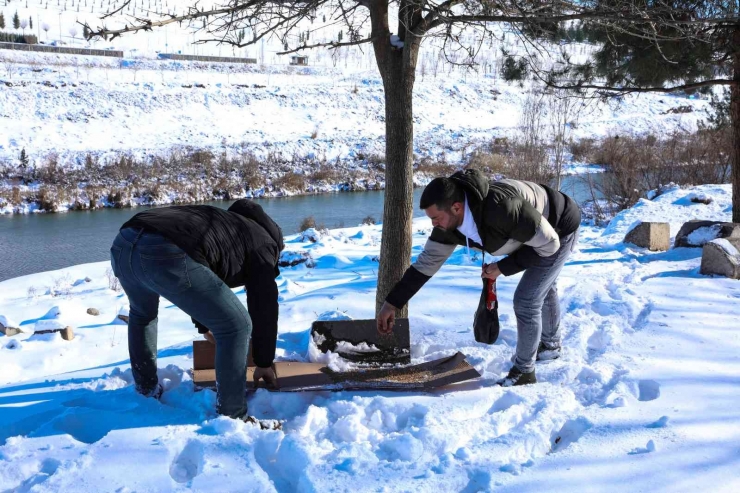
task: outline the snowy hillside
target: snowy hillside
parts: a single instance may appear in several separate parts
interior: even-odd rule
[[[0,89],[0,159],[16,161],[23,148],[32,160],[42,165],[49,154],[58,153],[61,163],[83,161],[86,154],[111,157],[128,152],[140,157],[152,154],[165,155],[173,149],[188,146],[196,149],[231,150],[246,148],[261,156],[277,152],[287,157],[304,158],[353,159],[359,154],[384,154],[384,101],[381,81],[374,68],[362,70],[319,68],[268,67],[182,62],[137,61],[122,67],[118,60],[64,55],[23,54],[5,51],[0,54],[12,59],[14,75]],[[487,76],[456,74],[419,77],[414,94],[416,158],[429,157],[457,162],[477,146],[496,137],[515,137],[528,89]],[[676,129],[695,130],[696,122],[707,118],[708,102],[664,95],[648,94],[628,97],[608,105],[592,101],[584,105],[572,132],[575,139],[613,134],[632,135],[651,132],[662,136]]]
[[[197,335],[187,316],[162,299],[160,315],[159,352],[160,377],[166,389],[161,403],[135,394],[127,361],[126,327],[115,318],[126,297],[110,289],[102,262],[0,282],[0,314],[28,329],[59,306],[58,322],[74,326],[77,336],[71,343],[48,335],[0,337],[0,490],[20,491],[512,491],[716,491],[740,491],[737,463],[740,434],[740,334],[740,283],[698,274],[701,249],[678,249],[655,254],[621,242],[621,238],[635,220],[664,220],[676,226],[691,218],[730,220],[730,185],[704,186],[689,190],[676,189],[621,213],[607,229],[583,227],[579,248],[563,271],[559,285],[563,313],[564,357],[537,366],[538,385],[504,390],[494,384],[508,369],[517,337],[511,301],[519,276],[499,280],[502,334],[493,347],[474,343],[471,324],[480,289],[480,259],[469,259],[461,248],[410,303],[412,357],[415,363],[462,351],[483,376],[478,380],[427,393],[358,392],[279,394],[261,390],[249,396],[250,411],[260,417],[285,419],[284,431],[264,431],[215,416],[212,391],[194,392],[187,370],[192,366],[191,342]],[[336,311],[357,319],[373,315],[380,225],[330,231],[315,244],[288,237],[286,251],[310,255],[315,266],[285,268],[278,280],[281,298],[278,358],[303,361],[309,354],[309,327],[321,312]],[[427,219],[414,222],[414,255],[418,254],[431,228]],[[714,197],[709,207],[686,200],[691,191]],[[87,308],[99,308],[100,316],[86,315]]]
[[[162,155],[182,146],[220,151],[248,148],[260,157],[275,152],[298,159],[309,157],[352,160],[359,154],[384,154],[383,92],[372,50],[350,46],[337,50],[308,50],[309,68],[288,67],[289,57],[276,55],[284,46],[276,39],[237,50],[225,46],[192,44],[208,36],[192,27],[173,25],[105,41],[83,42],[77,21],[99,26],[101,13],[120,7],[123,0],[68,0],[57,6],[45,0],[37,4],[12,1],[0,7],[8,25],[15,12],[35,25],[24,30],[41,35],[39,39],[76,45],[124,50],[124,59],[0,51],[0,137],[0,160],[16,161],[23,148],[33,162],[43,163],[49,154],[58,154],[61,164],[83,160],[86,154],[111,157],[129,152],[138,157]],[[458,67],[442,59],[435,39],[426,40],[420,53],[414,102],[416,156],[458,162],[477,145],[495,138],[515,135],[530,85],[507,84],[500,79],[501,48],[512,54],[522,50],[520,39],[497,26],[501,39],[481,46],[476,71]],[[693,130],[706,116],[707,102],[655,94],[628,97],[607,106],[590,100],[571,123],[574,138],[598,137],[611,133],[635,135],[650,132],[660,135],[679,129]],[[104,22],[110,27],[131,22],[132,15],[144,15],[151,10],[179,14],[191,3],[184,0],[135,0],[125,9]],[[316,43],[333,39],[342,25],[334,24],[335,11],[328,9],[299,24],[296,35],[310,31]],[[255,57],[257,65],[157,61],[157,52]],[[568,48],[576,58],[589,48],[582,44]],[[199,8],[211,8],[211,4],[200,2]]]
[[[309,67],[290,67],[287,57],[276,54],[285,48],[275,39],[237,50],[221,46],[192,44],[207,37],[192,26],[174,26],[117,38],[111,42],[82,40],[74,21],[96,23],[101,13],[120,7],[121,1],[70,0],[61,5],[8,3],[0,8],[7,22],[18,12],[21,20],[45,42],[123,50],[124,58],[45,54],[0,50],[0,173],[0,214],[165,204],[254,196],[384,188],[385,149],[384,94],[372,51],[359,46],[309,52]],[[578,100],[564,121],[553,108],[554,95],[542,96],[540,86],[530,83],[507,83],[501,80],[502,48],[513,54],[523,49],[517,37],[498,26],[500,39],[487,41],[479,51],[475,71],[445,61],[434,38],[426,40],[420,53],[414,96],[414,163],[428,165],[415,177],[418,185],[469,160],[473,152],[496,142],[512,143],[521,138],[525,108],[536,108],[543,146],[553,142],[553,122],[567,121],[564,140],[568,142],[611,135],[655,135],[662,138],[680,131],[692,132],[708,116],[709,102],[680,95],[636,94],[606,104],[595,100]],[[138,0],[105,22],[110,27],[131,21],[131,15],[153,10],[182,14],[186,0]],[[314,19],[302,22],[297,31],[317,42],[333,39],[337,34],[333,11],[318,11]],[[257,64],[243,64],[157,60],[162,52],[255,57]],[[190,155],[214,155],[219,167],[187,164]],[[574,57],[583,56],[591,47],[579,45],[568,47]],[[583,170],[588,163],[569,163],[568,170]],[[130,159],[137,167],[118,165],[121,159]],[[156,161],[170,163],[169,169],[151,166]],[[500,163],[507,152],[494,156]]]

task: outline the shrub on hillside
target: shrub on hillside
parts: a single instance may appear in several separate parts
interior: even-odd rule
[[[308,229],[315,228],[317,227],[315,219],[313,216],[307,216],[301,220],[298,230],[300,232],[304,231]]]
[[[283,175],[272,181],[272,185],[276,188],[281,190],[303,192],[306,190],[306,177],[307,176],[290,171],[283,174]]]
[[[487,151],[482,149],[476,149],[469,156],[465,167],[470,168],[477,169],[488,175],[503,174],[506,166],[506,159],[504,155]]]
[[[572,161],[582,163],[586,163],[590,164],[594,162],[594,157],[597,145],[596,140],[591,138],[585,138],[570,143],[569,148],[572,157]]]
[[[341,181],[344,177],[341,171],[327,164],[321,164],[317,170],[312,172],[308,176],[308,180],[316,182],[325,182],[332,183],[336,182]]]
[[[732,142],[729,129],[716,130],[704,129],[694,133],[677,132],[664,139],[659,139],[654,136],[634,137],[611,136],[595,144],[592,163],[604,165],[606,173],[598,180],[588,175],[584,178],[593,198],[603,197],[598,213],[605,217],[633,205],[650,190],[659,189],[663,184],[674,183],[681,186],[691,186],[714,183],[726,183],[730,181]]]
[[[414,168],[415,172],[423,174],[433,178],[438,177],[449,176],[459,169],[459,167],[449,163],[445,160],[436,160],[429,157],[424,157],[418,162]]]

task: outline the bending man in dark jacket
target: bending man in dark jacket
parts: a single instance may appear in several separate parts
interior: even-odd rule
[[[467,170],[446,178],[436,178],[422,192],[420,204],[435,227],[421,254],[388,295],[377,319],[380,332],[391,332],[396,308],[400,309],[440,268],[458,245],[484,250],[494,256],[508,255],[502,261],[484,266],[482,277],[495,279],[500,275],[510,276],[525,271],[512,300],[517,320],[518,338],[514,365],[506,378],[500,382],[504,385],[519,385],[536,382],[534,364],[536,359],[552,359],[560,356],[560,317],[556,283],[559,273],[577,242],[580,214],[577,204],[567,196],[546,186],[523,181],[503,180],[489,184],[484,175],[476,170]]]
[[[160,296],[164,297],[211,331],[216,345],[216,375],[218,394],[218,413],[235,418],[246,418],[246,367],[248,346],[251,336],[256,366],[255,381],[262,378],[272,383],[275,377],[271,368],[275,353],[278,316],[278,291],[275,279],[279,274],[277,263],[283,243],[281,230],[257,203],[244,199],[236,202],[227,210],[203,205],[169,207],[147,210],[136,215],[123,225],[111,248],[111,261],[113,269],[128,297],[130,306],[128,329],[129,354],[137,391],[147,396],[159,397],[163,390],[157,379],[157,319]],[[244,286],[247,293],[247,311],[230,288]]]

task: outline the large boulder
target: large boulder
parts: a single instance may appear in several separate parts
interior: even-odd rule
[[[647,248],[652,251],[667,251],[670,247],[670,227],[669,223],[655,222],[641,222],[636,227],[629,231],[624,240],[625,243],[630,243],[643,248]]]
[[[0,332],[7,336],[13,336],[18,334],[22,332],[20,329],[18,324],[7,317],[3,315],[0,315]]]
[[[706,275],[719,275],[734,279],[740,279],[740,253],[737,248],[726,239],[716,239],[706,243],[703,247],[700,273]]]
[[[73,340],[75,336],[73,327],[69,326],[66,326],[60,333],[63,340],[69,341]]]
[[[674,247],[701,247],[708,242],[718,238],[726,239],[737,248],[740,247],[740,224],[716,221],[702,220],[692,220],[684,224],[679,231],[674,242]]]

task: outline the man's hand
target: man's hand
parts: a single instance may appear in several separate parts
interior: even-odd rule
[[[393,328],[395,320],[395,313],[397,308],[385,301],[378,315],[376,320],[378,332],[383,335],[388,335],[392,333]]]
[[[492,264],[485,264],[481,276],[481,278],[494,280],[502,274],[496,262]]]
[[[268,387],[277,388],[277,381],[275,373],[272,367],[263,368],[261,367],[257,367],[254,372],[254,384],[256,388],[260,380],[264,380]]]
[[[203,334],[205,339],[212,344],[216,345],[216,342],[212,332],[209,331]]]

